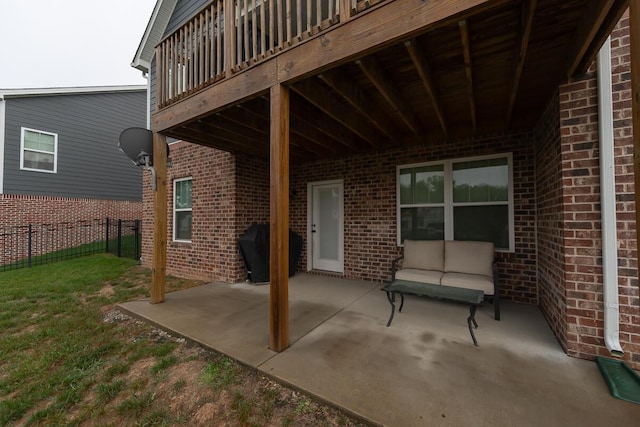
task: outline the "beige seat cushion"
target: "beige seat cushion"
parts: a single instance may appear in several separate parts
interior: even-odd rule
[[[445,251],[444,272],[453,272],[471,274],[478,274],[493,277],[492,265],[494,258],[494,246],[492,242],[458,241],[445,241]]]
[[[468,289],[481,290],[487,295],[494,295],[494,286],[492,276],[458,273],[445,273],[441,279],[441,285]]]
[[[408,281],[426,283],[440,285],[440,280],[443,274],[442,271],[427,270],[415,269],[410,269],[404,268],[397,271],[395,277],[396,280],[404,280]]]
[[[444,241],[440,240],[431,241],[427,240],[413,241],[415,240],[404,240],[404,259],[402,263],[402,268],[429,270],[438,270],[442,271],[444,266]]]

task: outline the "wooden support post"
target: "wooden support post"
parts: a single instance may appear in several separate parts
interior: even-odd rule
[[[629,23],[630,39],[632,100],[632,125],[634,156],[635,195],[636,215],[636,242],[640,233],[640,2],[636,0],[630,2],[630,18]]]
[[[269,319],[270,325],[269,347],[273,350],[279,352],[289,347],[289,335],[288,322],[289,318],[288,295],[289,257],[289,146],[290,98],[289,89],[281,85],[274,85],[270,90],[271,115],[270,132],[270,315]]]
[[[156,190],[154,193],[154,221],[153,244],[152,275],[151,300],[149,301],[153,304],[164,302],[165,298],[166,270],[167,226],[167,148],[166,137],[158,133],[153,133],[153,164],[156,174]]]

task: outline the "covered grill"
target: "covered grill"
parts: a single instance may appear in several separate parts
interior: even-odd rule
[[[269,253],[270,249],[269,238],[269,232],[270,228],[269,224],[252,224],[239,239],[239,249],[245,263],[249,281],[253,283],[264,283],[269,281]],[[295,272],[302,248],[302,237],[289,229],[289,276],[292,276]]]

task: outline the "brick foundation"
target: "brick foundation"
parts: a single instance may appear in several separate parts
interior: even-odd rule
[[[103,219],[107,217],[127,220],[140,219],[142,212],[142,201],[126,201],[55,197],[0,194],[0,225],[9,226],[18,226],[32,224],[45,224],[67,222],[87,221],[97,219]]]

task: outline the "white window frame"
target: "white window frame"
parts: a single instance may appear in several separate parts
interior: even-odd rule
[[[190,208],[186,208],[176,209],[176,191],[177,183],[185,181],[193,181],[192,177],[183,177],[185,178],[174,179],[173,184],[173,224],[172,222],[173,230],[173,242],[191,243],[193,239],[180,239],[176,238],[176,226],[177,212],[191,212],[193,217],[193,197],[192,200],[192,204]],[[192,223],[191,237],[193,237],[193,221]],[[193,182],[192,183],[192,191],[193,189]]]
[[[511,253],[515,251],[515,225],[514,212],[513,153],[508,153],[449,159],[437,161],[400,165],[396,167],[396,205],[397,245],[402,248],[401,235],[401,209],[404,207],[421,207],[440,206],[443,204],[420,204],[400,205],[401,197],[400,176],[401,170],[418,167],[440,165],[444,165],[444,216],[445,226],[444,228],[445,240],[453,240],[454,235],[453,218],[454,212],[454,207],[461,206],[504,205],[508,205],[509,239],[509,248],[496,248],[496,252],[506,252]],[[466,203],[453,203],[453,197],[452,179],[453,173],[453,164],[462,162],[506,158],[508,167],[508,202]]]
[[[21,127],[20,148],[20,169],[22,170],[38,172],[49,173],[57,173],[57,166],[58,138],[58,134],[54,133],[31,128]],[[36,150],[30,149],[26,149],[24,145],[24,139],[26,130],[27,131],[48,135],[55,137],[54,138],[54,149],[53,153],[45,151]],[[34,168],[29,168],[24,166],[24,154],[25,150],[32,152],[47,154],[53,154],[53,170],[49,170]]]

